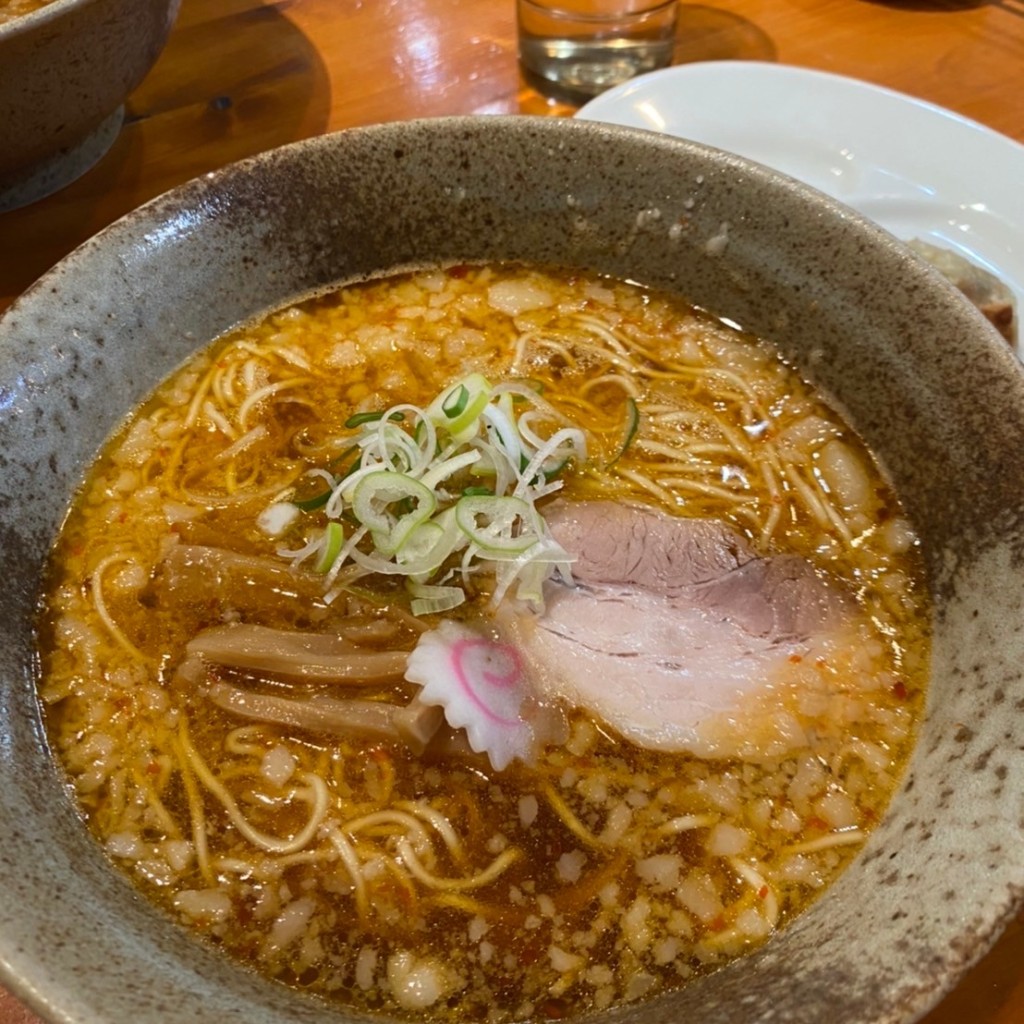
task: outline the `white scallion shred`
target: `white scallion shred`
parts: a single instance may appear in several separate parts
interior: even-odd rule
[[[293,504],[289,502],[275,502],[264,510],[259,517],[257,524],[260,530],[269,537],[279,537],[293,523],[300,513],[299,509]]]

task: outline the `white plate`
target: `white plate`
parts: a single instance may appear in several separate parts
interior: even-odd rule
[[[777,64],[743,61],[711,61],[681,65],[643,75],[594,98],[576,113],[579,118],[655,130],[730,151],[786,173],[844,202],[902,239],[920,238],[960,253],[1000,277],[1016,294],[1018,315],[1024,310],[1024,145],[943,108],[897,92],[833,74]]]

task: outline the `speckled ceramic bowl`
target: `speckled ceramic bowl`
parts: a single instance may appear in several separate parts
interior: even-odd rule
[[[123,121],[123,103],[148,72],[162,50],[181,0],[53,0],[44,7],[0,24],[0,125],[4,131],[0,153],[0,213],[35,200],[64,187],[95,164],[115,141]]]
[[[107,861],[81,825],[45,750],[33,688],[32,622],[41,566],[83,468],[125,412],[194,348],[244,317],[328,282],[428,261],[517,259],[594,268],[675,291],[774,339],[839,401],[887,466],[922,536],[937,606],[931,703],[912,765],[889,813],[855,864],[817,904],[758,952],[670,997],[605,1015],[606,1021],[723,1024],[908,1022],[921,1015],[992,942],[1024,893],[1024,714],[1024,377],[1009,350],[949,286],[888,236],[826,198],[740,159],[677,140],[583,122],[482,118],[396,124],[311,140],[224,170],[151,203],[86,244],[29,291],[0,322],[0,631],[0,974],[24,999],[54,1021],[166,1024],[340,1021],[338,1014],[222,961],[150,907]]]

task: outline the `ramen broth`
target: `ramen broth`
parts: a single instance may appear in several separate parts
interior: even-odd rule
[[[109,442],[75,501],[55,548],[40,617],[41,688],[50,738],[89,827],[114,862],[179,923],[265,975],[348,1006],[418,1019],[494,1021],[559,1018],[661,993],[757,947],[818,896],[859,850],[888,802],[909,754],[928,669],[928,609],[917,542],[892,492],[855,434],[770,346],[675,299],[606,278],[505,265],[451,268],[350,285],[233,331],[172,375]],[[500,768],[458,728],[429,714],[426,738],[347,726],[347,718],[416,706],[418,688],[402,672],[410,652],[442,622],[495,624],[502,615],[544,616],[544,594],[571,586],[571,568],[552,558],[540,598],[516,576],[494,601],[507,561],[469,561],[462,548],[429,580],[371,572],[361,563],[390,551],[380,533],[363,533],[346,561],[326,544],[334,521],[339,545],[356,536],[355,499],[322,504],[382,424],[422,436],[416,414],[441,396],[461,416],[478,378],[513,388],[500,405],[525,437],[565,429],[569,455],[525,481],[540,516],[555,503],[607,501],[723,523],[761,556],[798,555],[853,598],[857,643],[794,664],[778,699],[801,730],[797,745],[711,758],[630,743],[593,711],[547,695],[535,701],[555,724]],[[209,652],[226,625],[328,635],[380,678],[306,675],[293,663],[252,667]],[[437,487],[485,497],[495,478],[469,462]],[[401,525],[415,501],[395,501],[389,523]],[[452,608],[432,611],[438,591]]]
[[[53,0],[0,0],[0,26],[8,22],[42,8],[55,1]]]

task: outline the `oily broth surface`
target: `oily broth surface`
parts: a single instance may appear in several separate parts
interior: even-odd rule
[[[0,25],[25,15],[46,6],[55,0],[0,0]]]
[[[916,545],[893,496],[855,436],[766,345],[665,297],[606,279],[500,266],[431,272],[357,285],[274,314],[221,340],[168,380],[108,445],[72,510],[55,550],[40,619],[41,690],[51,741],[90,828],[112,858],[150,897],[191,930],[271,977],[358,1008],[446,1020],[555,1018],[661,992],[756,946],[816,897],[850,860],[882,813],[909,754],[927,673],[927,607]],[[252,587],[197,583],[176,594],[160,586],[162,558],[175,543],[204,544],[273,559],[302,537],[269,538],[256,526],[259,513],[311,467],[328,465],[352,413],[409,401],[422,405],[469,370],[543,383],[545,397],[587,430],[591,460],[567,475],[562,497],[641,501],[677,514],[719,517],[744,532],[764,553],[797,552],[845,582],[863,604],[873,632],[833,663],[793,666],[819,686],[790,710],[813,717],[813,747],[797,756],[759,762],[715,761],[638,750],[580,712],[571,714],[569,741],[546,751],[537,764],[493,772],[485,759],[442,751],[417,758],[400,744],[327,736],[233,717],[175,674],[185,645],[199,628],[228,620],[324,631],[340,618],[367,624],[368,647],[385,621],[387,646],[410,649],[418,633],[387,610],[405,602],[400,587],[355,592],[326,605],[313,591],[255,602]],[[627,394],[641,412],[639,435],[609,469],[621,443]],[[403,683],[360,690],[373,700],[409,699]]]

